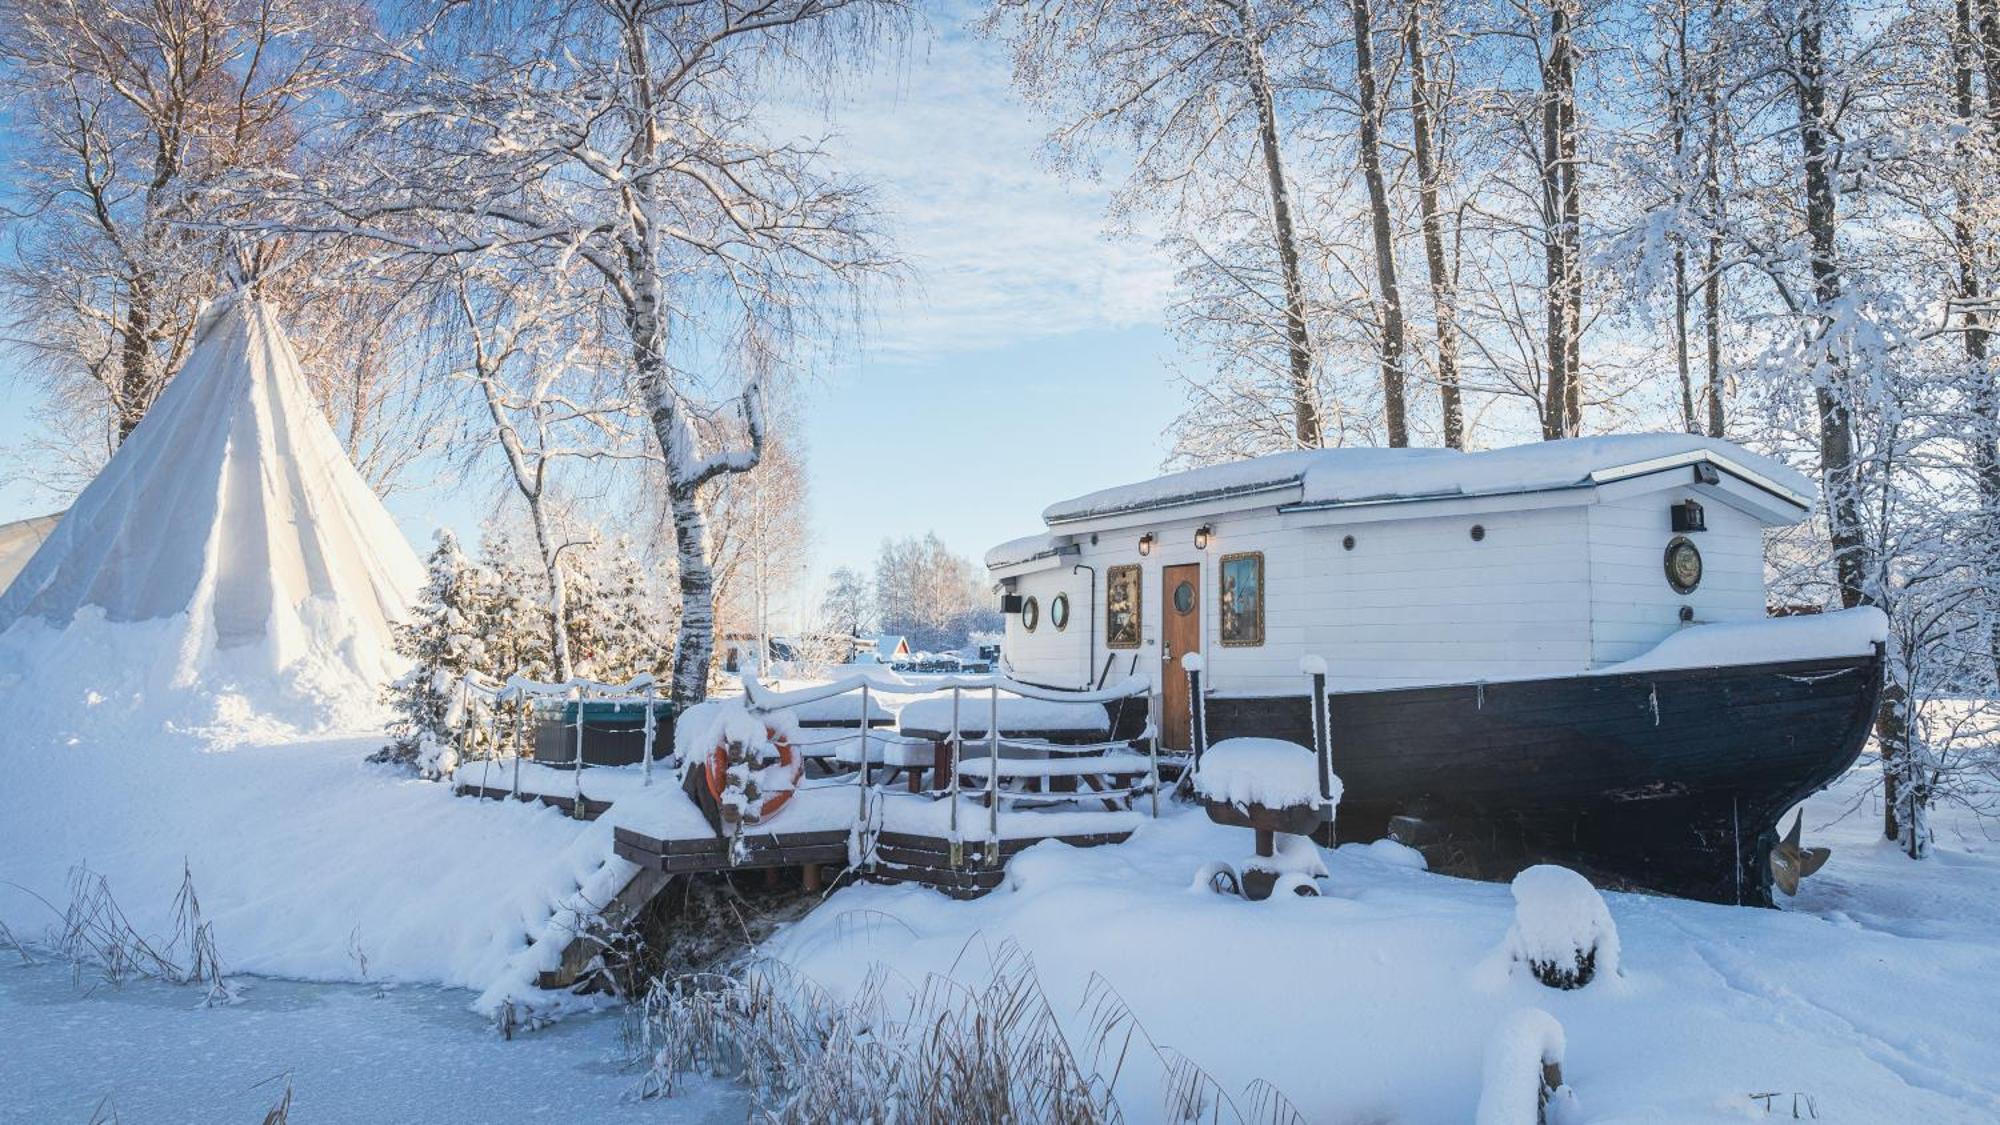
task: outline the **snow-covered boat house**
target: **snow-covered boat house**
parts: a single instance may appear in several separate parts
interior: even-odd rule
[[[1578,438],[1482,452],[1366,448],[1299,451],[1184,471],[1055,503],[1045,510],[1046,531],[996,547],[985,558],[1007,614],[1003,664],[1020,681],[1078,689],[1136,672],[1159,688],[1158,726],[1166,749],[1191,745],[1188,656],[1199,653],[1208,734],[1278,736],[1312,744],[1302,660],[1326,670],[1334,765],[1347,784],[1342,833],[1380,834],[1392,818],[1458,803],[1486,818],[1539,817],[1553,831],[1579,838],[1616,803],[1623,820],[1651,794],[1649,814],[1677,827],[1644,845],[1652,851],[1719,817],[1755,837],[1795,800],[1853,760],[1879,678],[1880,615],[1833,614],[1820,621],[1766,619],[1763,532],[1803,521],[1815,500],[1814,484],[1790,468],[1719,439],[1663,434]],[[1768,675],[1800,660],[1844,660],[1846,697],[1810,700]],[[1713,726],[1790,720],[1820,724],[1779,730],[1757,744]],[[1727,875],[1689,892],[1728,900],[1734,893]],[[1686,712],[1689,725],[1665,727],[1665,717]]]

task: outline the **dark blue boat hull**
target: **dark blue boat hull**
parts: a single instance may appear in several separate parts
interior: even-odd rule
[[[1620,675],[1593,676],[1330,694],[1332,762],[1345,787],[1336,825],[1341,841],[1382,837],[1394,817],[1411,817],[1429,835],[1424,850],[1450,870],[1503,879],[1532,862],[1566,862],[1610,884],[1723,903],[1770,904],[1769,856],[1780,815],[1851,767],[1867,741],[1882,683],[1882,655],[1871,656]],[[1312,745],[1307,697],[1241,698],[1211,695],[1205,708],[1209,740],[1257,734]]]

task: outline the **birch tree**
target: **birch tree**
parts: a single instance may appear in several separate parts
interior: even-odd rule
[[[302,107],[371,67],[362,45],[370,22],[363,6],[342,0],[8,0],[0,6],[0,87],[14,113],[14,168],[0,194],[18,252],[0,274],[6,300],[41,368],[78,413],[102,419],[102,449],[113,449],[130,433],[186,356],[198,309],[215,288],[225,246],[210,224],[228,198],[217,190],[226,179],[266,178],[287,171],[298,143]]]
[[[1310,448],[1327,443],[1315,382],[1316,363],[1291,177],[1287,170],[1279,102],[1282,91],[1269,59],[1303,23],[1306,12],[1287,0],[1118,0],[1082,6],[1049,0],[996,0],[983,26],[1006,39],[1013,53],[1016,88],[1056,122],[1049,144],[1065,167],[1094,174],[1107,150],[1123,149],[1133,156],[1116,205],[1126,211],[1157,211],[1182,234],[1199,235],[1220,197],[1247,191],[1258,195],[1265,225],[1261,247],[1272,264],[1292,446]]]
[[[302,234],[363,236],[413,256],[509,255],[537,269],[575,261],[590,273],[596,314],[620,334],[624,372],[659,458],[674,532],[680,615],[673,670],[673,698],[684,705],[704,699],[713,649],[714,574],[703,488],[756,466],[767,436],[760,373],[778,370],[834,331],[875,279],[895,266],[875,230],[864,188],[829,171],[824,154],[811,142],[772,140],[758,126],[759,81],[780,72],[812,78],[873,53],[899,30],[904,8],[893,0],[777,0],[745,6],[721,1],[660,5],[637,0],[569,0],[555,5],[446,7],[413,67],[374,99],[354,148],[361,157],[344,178],[302,185],[278,200]],[[720,447],[703,438],[711,394],[736,403],[744,441]]]
[[[488,424],[483,447],[497,449],[513,490],[525,505],[546,592],[547,631],[554,679],[565,682],[575,676],[568,575],[574,564],[564,554],[592,545],[592,537],[571,528],[559,508],[554,477],[563,462],[638,459],[645,456],[625,423],[632,412],[615,382],[608,388],[600,376],[605,360],[601,346],[590,334],[578,331],[566,277],[543,278],[540,285],[524,286],[505,272],[463,262],[451,285],[449,300],[466,363],[457,373],[474,389]]]
[[[1464,448],[1464,410],[1459,367],[1459,337],[1456,270],[1446,249],[1446,220],[1439,203],[1445,178],[1444,157],[1449,84],[1433,74],[1439,54],[1434,48],[1436,19],[1431,0],[1411,0],[1405,16],[1403,35],[1408,58],[1412,156],[1417,177],[1417,191],[1434,326],[1436,382],[1439,388],[1442,442],[1448,448]]]

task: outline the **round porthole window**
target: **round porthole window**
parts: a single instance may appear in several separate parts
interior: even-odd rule
[[[1183,615],[1188,614],[1193,609],[1195,598],[1195,591],[1192,582],[1182,581],[1175,589],[1172,596],[1172,603],[1176,612]]]
[[[1686,537],[1674,537],[1667,546],[1664,558],[1665,573],[1669,583],[1676,592],[1686,594],[1693,592],[1699,584],[1703,575],[1703,563],[1699,552],[1694,543]]]
[[[1032,632],[1036,629],[1039,618],[1039,607],[1037,599],[1031,596],[1027,598],[1023,604],[1021,612],[1021,622],[1025,631]]]
[[[1059,631],[1064,630],[1068,623],[1070,612],[1070,603],[1067,594],[1059,594],[1051,601],[1050,612],[1050,618],[1052,626]]]

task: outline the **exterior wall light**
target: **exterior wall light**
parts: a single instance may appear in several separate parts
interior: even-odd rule
[[[1153,533],[1149,532],[1142,535],[1138,542],[1138,551],[1142,557],[1150,555],[1157,537]]]
[[[1194,541],[1197,550],[1207,550],[1213,526],[1204,523],[1195,530]]]

